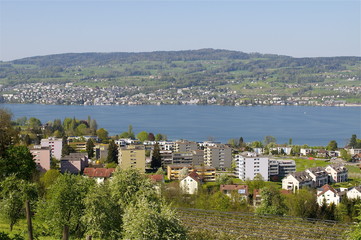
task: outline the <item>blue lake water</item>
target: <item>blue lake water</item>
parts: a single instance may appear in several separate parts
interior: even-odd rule
[[[330,140],[336,140],[339,146],[344,146],[353,133],[361,138],[361,107],[321,107],[299,106],[259,106],[251,107],[217,106],[177,105],[162,105],[158,106],[152,105],[128,106],[77,106],[55,105],[23,104],[0,104],[0,108],[8,108],[13,114],[14,119],[25,116],[38,118],[44,123],[51,120],[69,117],[75,117],[79,119],[87,119],[87,115],[97,120],[98,126],[107,129],[111,136],[127,130],[128,125],[132,124],[135,133],[143,131],[166,134],[170,140],[183,139],[202,141],[212,138],[217,141],[226,143],[229,139],[243,137],[245,142],[260,141],[267,135],[274,136],[280,144],[288,142],[289,138],[293,139],[293,144],[307,144],[311,146],[327,145]]]

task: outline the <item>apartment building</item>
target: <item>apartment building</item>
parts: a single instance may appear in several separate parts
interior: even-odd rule
[[[41,147],[49,147],[49,148],[51,152],[51,157],[53,157],[59,160],[61,159],[62,153],[62,139],[60,138],[55,138],[51,137],[46,139],[41,139],[41,144],[40,142]]]
[[[188,171],[191,172],[194,170],[199,175],[203,182],[214,182],[216,179],[216,170],[214,167],[206,166],[200,166],[195,167],[191,165],[183,164],[173,164],[167,166],[167,176],[169,180],[178,180],[179,178],[179,172],[184,168],[188,168]]]
[[[229,147],[225,145],[221,144],[222,145],[213,146],[209,146],[205,147],[204,152],[204,160],[206,165],[221,169],[231,168],[232,160],[232,149]]]
[[[125,147],[120,147],[118,150],[118,161],[121,169],[135,168],[140,170],[141,172],[145,172],[145,165],[146,161],[145,152],[145,147],[142,145],[128,145]]]
[[[189,141],[185,140],[180,140],[182,141],[176,141],[174,145],[174,152],[190,152],[198,149],[198,146],[196,142]]]
[[[241,180],[245,180],[248,179],[253,180],[256,175],[260,174],[266,182],[267,181],[269,180],[269,159],[265,157],[258,157],[260,156],[252,157],[246,157],[239,154],[234,156],[234,161],[235,159],[237,165],[236,170],[236,174]]]
[[[34,160],[36,164],[37,170],[41,172],[45,172],[49,170],[50,170],[51,160],[51,152],[49,147],[42,147],[39,145],[35,145],[30,151],[34,157]]]

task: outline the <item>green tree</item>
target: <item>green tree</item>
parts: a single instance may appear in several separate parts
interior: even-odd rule
[[[0,158],[4,156],[6,150],[9,146],[14,144],[18,142],[18,131],[13,127],[11,122],[12,114],[8,111],[4,109],[0,108]],[[1,164],[0,167],[1,169]],[[1,170],[0,173],[1,175]]]
[[[264,140],[263,141],[264,145],[267,145],[271,143],[276,143],[276,138],[272,136],[265,136]]]
[[[140,197],[146,197],[150,200],[157,201],[158,196],[149,178],[136,169],[128,169],[124,170],[117,168],[113,175],[113,179],[110,183],[111,194],[114,199],[117,199],[117,203],[123,208],[127,206],[128,204],[133,203]]]
[[[348,145],[349,145],[350,148],[356,148],[357,144],[357,135],[355,134],[353,134],[350,140]]]
[[[167,136],[159,133],[157,135],[156,133],[155,140],[156,141],[162,141],[167,140]]]
[[[122,217],[123,211],[117,203],[117,202],[111,195],[108,183],[106,183],[98,185],[98,184],[93,186],[85,198],[84,201],[86,207],[85,210],[84,215],[81,219],[84,225],[87,226],[87,234],[97,238],[107,240],[120,239],[122,230]]]
[[[29,128],[35,131],[39,130],[42,125],[41,121],[39,119],[32,117],[28,119],[27,124],[28,128]]]
[[[94,156],[94,149],[95,145],[92,139],[90,139],[92,138],[88,139],[86,146],[86,150],[88,155],[88,158],[93,158]]]
[[[307,189],[300,189],[297,193],[293,194],[290,194],[286,196],[285,200],[288,210],[288,215],[305,218],[316,218],[317,216],[318,205],[317,200],[316,194],[314,192]]]
[[[162,165],[160,152],[160,148],[158,143],[157,142],[154,146],[151,160],[151,168],[156,169],[156,168],[160,168]]]
[[[148,133],[145,131],[143,131],[137,134],[137,139],[141,141],[142,142],[146,141],[147,139],[148,141]]]
[[[62,140],[62,156],[69,155],[71,153],[75,152],[75,150],[70,146],[69,145],[68,143],[67,145],[67,137],[64,136]]]
[[[287,206],[285,205],[283,196],[280,193],[275,187],[269,187],[267,188],[262,188],[261,191],[261,197],[262,199],[261,204],[256,210],[257,213],[263,215],[267,214],[278,215],[283,215],[285,214],[287,210]]]
[[[91,186],[95,184],[93,180],[88,178],[85,178],[79,175],[64,174],[59,176],[56,180],[54,184],[51,185],[45,200],[39,203],[36,217],[41,221],[45,222],[49,227],[49,234],[55,237],[60,237],[62,232],[65,236],[68,232],[81,238],[83,232],[85,231],[85,227],[80,220],[84,213],[85,207],[84,200],[88,193]]]
[[[24,204],[26,200],[35,201],[37,197],[37,190],[35,184],[33,184],[21,179],[18,179],[14,176],[10,176],[5,179],[0,185],[1,189],[0,210],[1,214],[8,222],[10,226],[10,231],[12,231],[14,226],[24,215]]]
[[[333,141],[330,141],[326,148],[326,149],[330,151],[334,151],[338,148],[337,143],[335,140],[331,140]]]
[[[6,151],[3,157],[0,157],[0,180],[6,177],[14,174],[17,178],[26,180],[30,180],[36,171],[36,164],[34,160],[32,155],[29,150],[26,146],[10,146]]]
[[[57,178],[62,174],[57,170],[53,169],[49,169],[40,179],[40,181],[44,186],[47,189],[56,182]]]
[[[123,219],[123,239],[136,239],[151,240],[155,239],[162,240],[167,240],[171,239],[178,240],[186,240],[186,230],[181,224],[176,215],[175,211],[171,209],[168,205],[151,201],[146,198],[140,198],[140,199],[126,208]]]
[[[118,146],[115,144],[114,140],[111,140],[109,143],[108,150],[107,161],[106,159],[107,163],[118,163]]]
[[[220,185],[223,185],[232,184],[232,179],[228,176],[229,175],[225,173],[221,173],[216,179],[216,183]]]
[[[340,152],[341,158],[346,161],[348,161],[348,162],[352,160],[352,158],[350,154],[344,149],[341,149]]]
[[[96,133],[98,137],[102,142],[107,140],[108,138],[108,132],[103,128],[101,128],[97,130]]]

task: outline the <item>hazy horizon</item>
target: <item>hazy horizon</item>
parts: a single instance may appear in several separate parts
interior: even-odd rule
[[[339,0],[299,1],[294,0],[272,1],[250,1],[244,0],[222,1],[98,1],[72,1],[64,0],[20,1],[0,0],[0,61],[8,61],[28,57],[67,53],[104,52],[145,52],[191,50],[207,48],[241,51],[247,53],[258,52],[264,54],[272,54],[301,57],[361,56],[361,43],[360,1],[354,0],[343,1]]]

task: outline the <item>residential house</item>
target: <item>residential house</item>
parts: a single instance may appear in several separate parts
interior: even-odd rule
[[[261,203],[262,202],[261,189],[254,189],[253,194],[253,205],[255,206],[259,206]]]
[[[201,180],[198,174],[194,171],[193,171],[185,178],[180,181],[180,188],[181,188],[183,193],[190,194],[195,194],[198,190],[199,187],[201,183]]]
[[[146,157],[145,156],[145,147],[142,145],[128,145],[125,147],[119,147],[118,150],[118,159],[119,165],[121,169],[135,168],[140,170],[141,172],[145,172]]]
[[[361,153],[357,153],[359,154],[354,154],[352,157],[352,162],[360,162],[361,160]]]
[[[354,187],[348,190],[347,193],[347,198],[350,199],[357,199],[357,198],[361,199],[361,186],[356,186],[358,187]]]
[[[321,187],[322,188],[317,189],[317,202],[320,206],[324,204],[322,203],[327,203],[325,204],[329,205],[332,203],[336,205],[340,203],[342,199],[342,197],[346,195],[346,193],[347,192],[343,191],[344,192],[338,191],[329,185],[327,184]]]
[[[329,178],[328,174],[325,170],[325,168],[321,167],[315,167],[307,169],[304,171],[309,174],[309,175],[312,179],[313,183],[313,187],[320,187],[328,183],[328,178]]]
[[[86,168],[84,167],[88,167],[88,158],[86,153],[69,153],[71,154],[65,156],[60,159],[60,164],[61,172],[63,173],[68,172],[74,174],[78,174],[82,172]]]
[[[85,168],[83,174],[85,176],[96,179],[97,183],[103,183],[106,179],[110,178],[115,170],[115,168]]]
[[[328,165],[325,169],[329,176],[329,182],[331,183],[342,182],[346,182],[348,179],[348,170],[345,166],[336,164],[332,164],[334,165]]]
[[[31,154],[34,156],[34,160],[36,164],[37,170],[41,172],[45,172],[51,169],[51,151],[49,147],[41,147],[40,145],[36,145],[31,149],[30,150]]]
[[[229,197],[235,200],[236,200],[236,197],[239,200],[247,200],[248,194],[249,196],[248,190],[248,186],[246,185],[220,185],[220,191]]]
[[[285,178],[282,179],[282,189],[291,190],[294,192],[304,187],[313,187],[313,180],[311,176],[308,173],[304,172],[296,172],[288,174]]]

